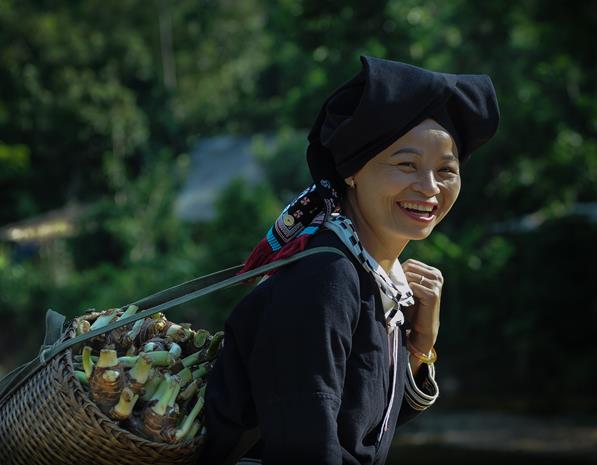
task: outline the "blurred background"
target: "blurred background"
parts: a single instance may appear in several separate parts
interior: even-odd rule
[[[452,212],[427,240],[410,244],[401,259],[413,257],[441,269],[445,278],[437,371],[441,395],[435,407],[398,430],[388,462],[497,463],[514,457],[528,463],[597,463],[596,283],[597,195],[597,64],[594,41],[597,20],[596,1],[349,0],[340,2],[320,0],[117,0],[0,0],[0,376],[36,355],[43,338],[44,314],[49,307],[72,318],[87,309],[120,306],[172,285],[243,262],[286,203],[310,183],[305,157],[306,135],[326,96],[360,69],[360,54],[403,61],[438,71],[490,74],[497,91],[502,117],[497,136],[475,154],[463,170],[463,190]],[[237,301],[252,289],[246,285],[219,292],[169,311],[168,319],[218,331]]]

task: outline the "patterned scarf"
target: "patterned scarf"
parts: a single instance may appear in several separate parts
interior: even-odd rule
[[[324,222],[332,213],[340,211],[339,194],[328,179],[323,178],[319,180],[318,184],[314,184],[304,190],[292,201],[287,205],[267,232],[265,237],[260,241],[250,254],[243,267],[237,274],[240,274],[279,259],[291,256],[305,249],[309,240],[319,229]],[[273,275],[278,269],[274,269],[266,274]]]

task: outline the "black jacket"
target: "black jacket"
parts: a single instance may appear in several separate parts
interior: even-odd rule
[[[404,326],[400,328],[396,392],[388,429],[378,444],[377,438],[391,391],[390,355],[382,301],[375,281],[333,232],[322,227],[311,239],[307,248],[326,245],[340,248],[348,258],[332,253],[321,253],[309,256],[284,267],[253,289],[236,307],[226,321],[224,346],[208,379],[205,408],[207,440],[200,464],[223,464],[244,431],[258,426],[262,440],[246,456],[261,458],[264,465],[285,464],[381,465],[385,463],[396,426],[418,414],[403,400],[407,362]],[[417,378],[427,376],[423,366]]]

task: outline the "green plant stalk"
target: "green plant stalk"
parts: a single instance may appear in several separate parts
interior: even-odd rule
[[[82,358],[83,368],[85,374],[88,378],[91,377],[93,371],[94,365],[94,363],[91,356],[92,351],[92,347],[86,345],[83,349],[82,353],[83,359]]]
[[[196,421],[194,421],[192,425],[187,434],[183,437],[183,441],[188,441],[194,439],[194,438],[198,432],[201,427],[200,423]]]
[[[174,342],[172,342],[171,344],[170,342],[169,352],[173,361],[179,359],[182,353],[182,349],[180,345]]]
[[[171,354],[167,351],[153,351],[155,352],[142,353],[150,359],[153,366],[168,366],[172,363]],[[118,358],[119,363],[124,367],[130,368],[134,366],[138,359],[140,355],[136,355],[134,356],[122,356]]]
[[[111,322],[114,317],[116,313],[116,309],[112,309],[105,311],[107,312],[99,316],[91,326],[91,330],[95,330],[104,327]]]
[[[134,340],[138,335],[139,334],[144,321],[144,319],[140,319],[135,322],[131,330],[126,335],[130,340]]]
[[[89,381],[87,375],[82,371],[76,370],[74,373],[79,382],[84,385],[89,385]]]
[[[109,368],[118,365],[119,361],[117,355],[117,351],[113,349],[101,349],[99,358],[97,362],[97,368]]]
[[[181,383],[181,386],[185,386],[193,380],[192,373],[190,369],[191,368],[185,368],[183,369],[177,373],[177,375],[180,379]]]
[[[179,394],[178,399],[180,402],[185,401],[191,398],[199,389],[199,383],[197,380],[194,380]]]
[[[179,427],[186,419],[188,415],[189,414],[183,414],[185,415],[180,415],[177,420],[177,427]]]
[[[152,370],[152,373],[149,378],[147,382],[145,383],[142,398],[145,401],[149,401],[152,397],[160,385],[163,379],[163,375],[159,372]]]
[[[200,391],[198,399],[193,408],[185,420],[182,424],[180,428],[177,429],[175,436],[177,442],[187,435],[194,421],[201,411],[203,407],[204,403],[204,398]]]
[[[134,393],[129,387],[125,387],[122,391],[117,404],[112,408],[110,412],[110,416],[114,419],[120,420],[124,420],[130,416],[135,405],[140,395]]]
[[[175,342],[181,342],[188,337],[187,331],[186,333],[185,328],[177,324],[173,324],[168,327],[166,333],[166,337]]]
[[[182,359],[182,363],[184,367],[189,367],[198,363],[199,363],[203,351],[201,350],[200,350]]]
[[[82,319],[77,323],[76,335],[79,336],[88,332],[91,330],[91,325],[89,321]]]
[[[173,375],[174,381],[174,387],[171,393],[170,398],[167,405],[169,409],[174,407],[177,398],[181,388],[181,384],[180,379],[176,374],[174,377]]]
[[[218,352],[220,343],[224,338],[224,331],[219,331],[214,334],[207,350],[207,359],[210,360],[216,357]]]
[[[122,313],[120,317],[118,317],[117,321],[119,321],[124,319],[135,314],[137,312],[138,308],[137,306],[133,305],[129,305],[126,310]]]
[[[143,351],[146,352],[152,352],[156,350],[159,346],[157,343],[153,342],[147,342],[143,347]]]
[[[193,380],[197,380],[204,377],[207,373],[209,373],[211,366],[211,362],[204,362],[195,370],[192,372]]]
[[[138,360],[139,356],[139,354],[131,355],[125,355],[127,354],[118,357],[118,363],[124,368],[132,368]]]
[[[180,386],[179,385],[174,377],[169,376],[163,383],[166,383],[166,387],[162,394],[158,399],[156,403],[151,406],[151,409],[156,415],[163,416],[165,415],[168,408],[170,399],[176,388],[176,385]]]
[[[198,329],[193,338],[193,344],[197,349],[201,349],[205,345],[209,338],[210,334],[207,330],[202,329]]]
[[[152,365],[157,366],[169,366],[172,362],[171,356],[168,351],[156,351],[145,354],[151,359]]]
[[[145,384],[151,372],[152,365],[152,361],[150,357],[146,354],[140,354],[137,359],[134,365],[129,372],[130,378],[135,382],[141,384]]]
[[[149,402],[156,401],[162,398],[165,392],[168,388],[170,384],[171,377],[172,376],[168,374],[164,374],[163,378],[161,379],[160,383],[157,388],[153,394],[149,399]]]

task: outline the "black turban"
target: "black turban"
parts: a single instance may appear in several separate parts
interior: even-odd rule
[[[330,179],[335,188],[343,192],[345,187],[343,179],[355,173],[372,158],[425,119],[432,118],[449,132],[457,145],[460,164],[464,163],[473,151],[488,141],[496,132],[499,120],[499,109],[494,87],[489,76],[484,74],[455,74],[436,72],[401,62],[361,55],[360,59],[363,66],[360,72],[338,88],[326,99],[308,136],[309,142],[307,159],[311,173],[316,184],[322,179]]]

